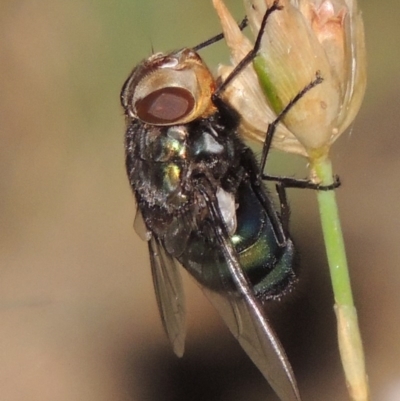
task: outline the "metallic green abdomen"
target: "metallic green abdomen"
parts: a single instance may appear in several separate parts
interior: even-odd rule
[[[237,212],[237,228],[231,239],[238,254],[240,263],[243,269],[251,283],[257,298],[266,299],[281,295],[283,291],[287,288],[294,278],[293,266],[294,248],[290,238],[285,248],[278,246],[270,221],[265,210],[247,182],[242,182],[238,190],[236,201],[239,205]],[[211,230],[204,229],[192,233],[187,245],[186,251],[178,258],[181,264],[200,282],[206,287],[217,291],[229,289],[235,291],[234,286],[224,258],[216,239]],[[210,235],[206,235],[209,230]]]

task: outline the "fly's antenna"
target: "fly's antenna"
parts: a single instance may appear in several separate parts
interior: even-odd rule
[[[221,33],[220,33],[203,42],[202,42],[194,47],[193,48],[194,51],[197,52],[202,49],[219,41],[223,39],[225,34]],[[247,16],[245,16],[242,21],[238,24],[238,26],[241,31],[245,29],[248,25],[248,21]]]

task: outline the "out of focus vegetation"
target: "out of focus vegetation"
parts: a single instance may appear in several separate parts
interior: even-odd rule
[[[0,356],[0,398],[9,401],[118,400],[264,400],[271,390],[231,337],[196,286],[187,278],[185,284],[189,300],[189,331],[187,349],[183,360],[175,359],[160,325],[153,292],[146,245],[138,239],[132,228],[135,206],[125,175],[123,148],[124,119],[119,104],[119,89],[135,64],[153,52],[194,45],[220,30],[210,1],[157,0],[87,1],[2,1],[0,7]],[[351,131],[342,137],[331,153],[343,184],[338,193],[373,397],[377,400],[392,401],[400,399],[400,236],[399,232],[400,160],[400,92],[399,1],[359,0],[364,11],[369,61],[368,88],[364,105]],[[336,347],[331,294],[313,193],[291,190],[292,231],[300,252],[301,284],[289,300],[271,308],[274,320],[294,366],[304,400],[345,400],[345,390]],[[228,60],[223,42],[202,52],[211,67]],[[274,172],[300,170],[301,160],[285,166],[291,160],[273,157]],[[243,12],[239,0],[230,0],[229,5],[239,21]]]

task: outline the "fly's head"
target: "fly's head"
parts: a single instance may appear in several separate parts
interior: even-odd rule
[[[205,118],[215,113],[216,109],[211,98],[215,90],[215,81],[211,73],[198,54],[192,50],[187,48],[167,54],[157,53],[140,63],[133,71],[123,86],[121,94],[121,103],[124,109],[128,122],[138,120],[145,124],[153,126],[166,126],[186,124],[198,118]]]

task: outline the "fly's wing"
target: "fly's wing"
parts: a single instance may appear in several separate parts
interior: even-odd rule
[[[206,295],[213,305],[218,311],[227,326],[238,341],[241,346],[261,372],[282,401],[300,401],[300,397],[294,375],[284,350],[258,303],[254,303],[252,299],[242,295],[240,296],[232,294],[224,296],[210,290],[204,289]]]
[[[273,330],[260,304],[257,300],[239,263],[237,254],[223,226],[215,223],[214,231],[223,251],[226,262],[237,288],[237,293],[228,292],[223,295],[204,288],[207,296],[219,313],[232,333],[245,351],[267,380],[282,401],[300,401],[300,396],[292,369],[284,350],[277,336]],[[210,204],[211,211],[215,218],[216,222],[221,220],[218,209],[215,205]]]
[[[174,352],[180,358],[184,353],[185,329],[185,305],[183,289],[178,264],[171,256],[167,254],[159,240],[154,236],[148,241],[153,281],[158,307],[164,328],[172,345]]]

